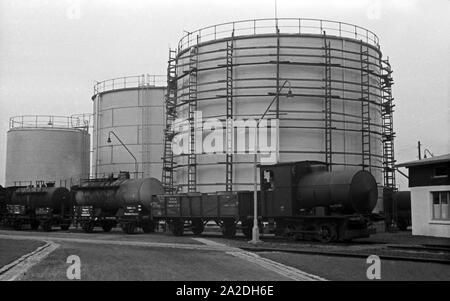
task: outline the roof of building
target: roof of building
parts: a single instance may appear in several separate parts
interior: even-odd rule
[[[407,162],[396,165],[396,167],[407,167],[425,165],[437,164],[438,163],[450,162],[450,154],[444,154],[446,155],[435,156],[428,158],[424,158],[424,159]]]

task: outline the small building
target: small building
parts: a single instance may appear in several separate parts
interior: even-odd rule
[[[396,167],[406,167],[409,171],[409,185],[411,192],[412,235],[420,235],[440,237],[450,237],[450,154],[432,157],[400,164]]]

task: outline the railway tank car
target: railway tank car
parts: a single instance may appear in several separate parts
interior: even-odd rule
[[[114,177],[84,181],[80,184],[71,188],[76,204],[76,222],[81,224],[84,231],[88,233],[93,232],[95,227],[102,227],[103,231],[108,232],[119,223],[124,232],[131,235],[139,226],[146,233],[154,231],[155,226],[151,217],[150,205],[152,196],[163,193],[163,187],[159,180],[154,178],[130,179],[129,172],[121,172],[118,177]]]
[[[30,225],[32,230],[36,230],[40,226],[45,231],[51,231],[53,226],[60,226],[62,230],[67,230],[70,226],[72,218],[72,214],[73,202],[69,190],[63,187],[55,187],[53,183],[43,183],[34,185],[17,187],[8,187],[6,193],[8,195],[5,206],[3,221],[6,226],[10,226],[17,230],[21,230],[24,225]]]
[[[376,180],[370,172],[356,169],[349,169],[338,171],[328,171],[327,164],[317,161],[304,161],[292,163],[282,163],[274,165],[261,166],[260,170],[263,183],[261,194],[262,215],[274,226],[274,232],[279,235],[289,236],[306,239],[315,239],[326,242],[338,240],[348,240],[356,238],[369,236],[374,231],[370,228],[371,222],[371,213],[377,202],[378,192]]]

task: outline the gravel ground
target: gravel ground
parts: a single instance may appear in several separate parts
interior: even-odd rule
[[[46,243],[40,241],[26,240],[18,240],[0,239],[0,267],[10,263],[24,255],[29,253],[33,251]]]

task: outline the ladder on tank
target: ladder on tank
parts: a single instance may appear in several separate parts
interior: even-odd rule
[[[195,124],[195,116],[197,109],[197,80],[198,58],[198,46],[193,46],[190,51],[189,66],[189,89],[188,108],[189,110],[188,115],[190,126],[189,150],[188,157],[188,192],[195,192],[197,187],[197,178],[196,180],[197,172],[196,142],[195,138],[197,129],[197,124]]]
[[[148,85],[145,84],[145,75],[142,75],[139,81],[138,98],[138,106],[141,107],[141,121],[142,119],[141,128],[141,134],[142,156],[142,178],[150,177],[151,173],[151,146],[150,148],[151,140],[151,132],[150,107],[146,103],[147,96],[148,90]],[[139,174],[135,175],[138,179]]]
[[[164,151],[162,175],[162,180],[165,192],[166,193],[171,194],[175,192],[174,181],[174,162],[172,146],[172,141],[175,135],[173,125],[175,121],[176,117],[177,82],[176,65],[176,50],[169,50],[169,56],[167,72],[167,90],[165,99],[166,120],[164,134]]]
[[[369,50],[368,46],[361,41],[360,50],[361,74],[361,117],[362,151],[362,165],[363,169],[367,169],[371,172],[371,141],[370,137],[371,135],[370,102],[370,61]]]
[[[382,105],[381,109],[382,121],[382,131],[383,153],[384,186],[396,190],[395,168],[394,147],[394,140],[395,134],[393,128],[393,112],[394,104],[393,106],[392,87],[393,83],[392,70],[388,59],[384,60],[381,60],[381,87]]]
[[[234,148],[233,121],[233,49],[234,43],[232,39],[227,42],[226,59],[226,191],[232,191],[233,177],[233,152]]]
[[[326,40],[325,36],[325,44],[324,48],[325,52],[325,79],[324,77],[325,85],[325,106],[324,110],[325,114],[325,160],[329,171],[333,170],[332,169],[332,106],[331,102],[332,94],[331,96],[332,91],[331,62],[331,51],[330,42]]]

